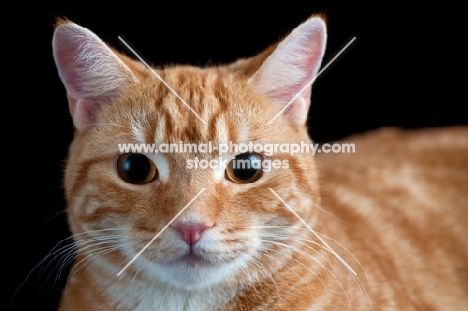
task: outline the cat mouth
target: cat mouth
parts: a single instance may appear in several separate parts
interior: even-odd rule
[[[214,267],[217,265],[216,264],[199,255],[192,252],[183,255],[165,264],[172,266],[184,266],[192,268],[203,268]]]

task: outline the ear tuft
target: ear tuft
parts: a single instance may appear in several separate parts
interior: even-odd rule
[[[52,45],[54,58],[60,77],[66,88],[70,111],[75,127],[79,130],[92,124],[95,115],[101,105],[109,102],[119,94],[123,87],[131,83],[135,82],[136,78],[131,71],[115,53],[98,37],[92,32],[65,19],[57,19]]]
[[[326,26],[324,20],[320,17],[312,17],[291,32],[285,39],[281,41],[273,52],[264,62],[258,71],[251,77],[250,82],[255,86],[258,91],[277,102],[281,110],[288,105],[284,112],[290,123],[295,126],[303,126],[306,122],[308,110],[310,106],[311,84],[320,67],[321,61],[325,52],[326,38]]]

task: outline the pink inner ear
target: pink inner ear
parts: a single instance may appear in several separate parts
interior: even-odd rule
[[[59,75],[66,88],[68,95],[74,98],[78,97],[78,94],[82,93],[84,80],[83,82],[83,73],[86,69],[82,63],[80,63],[81,59],[80,54],[84,52],[84,47],[86,47],[92,43],[75,24],[66,24],[58,27],[54,35],[53,45],[54,49],[54,56]],[[80,73],[82,77],[80,78]]]
[[[321,61],[321,57],[317,60],[317,53],[310,53],[305,55],[306,61],[296,65],[303,72],[308,74],[304,77],[301,82],[291,86],[290,89],[291,93],[282,95],[279,95],[279,98],[290,98],[286,104],[290,104],[289,105],[284,112],[293,123],[300,125],[305,123],[304,117],[307,118],[307,114],[310,107],[311,101],[312,86],[315,75],[319,68],[317,65],[320,65]],[[295,97],[296,97],[291,104],[290,101]],[[306,66],[310,64],[310,68]]]
[[[118,95],[122,87],[134,81],[135,77],[128,67],[92,32],[73,23],[59,25],[54,33],[53,44],[54,57],[59,75],[66,88],[70,111],[75,127],[79,130],[92,124],[95,115],[102,105]]]
[[[76,99],[75,99],[69,95],[67,95],[67,98],[69,106],[69,111],[71,115],[73,115],[77,106]]]
[[[311,87],[309,86],[291,103],[289,105],[284,112],[284,113],[292,123],[300,126],[305,124],[307,118],[307,114],[310,107],[311,97]],[[297,95],[295,94],[291,96],[291,99]],[[305,115],[303,114],[305,110]]]
[[[312,18],[297,28],[279,44],[275,51],[269,56],[256,74],[252,77],[251,81],[257,88],[262,93],[269,97],[278,101],[281,109],[288,105],[285,111],[285,115],[293,125],[300,126],[305,124],[310,103],[311,89],[310,83],[318,71],[324,52],[326,37],[326,32],[325,23],[319,18]],[[291,102],[296,95],[298,97]]]
[[[85,99],[75,99],[68,95],[67,96],[69,107],[69,111],[73,118],[74,124],[76,128],[81,129],[94,123],[94,116],[92,113],[93,109],[92,104],[88,103]]]

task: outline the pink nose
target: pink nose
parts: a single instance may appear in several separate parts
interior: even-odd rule
[[[173,226],[173,228],[181,232],[183,240],[187,242],[187,243],[191,245],[197,242],[201,237],[201,233],[206,229],[210,227],[202,223],[184,223],[180,222]]]

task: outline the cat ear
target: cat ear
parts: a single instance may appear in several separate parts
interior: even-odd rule
[[[72,116],[74,125],[79,131],[92,124],[96,113],[101,105],[109,102],[116,97],[124,86],[137,80],[131,71],[124,63],[102,40],[89,30],[68,21],[60,20],[57,24],[53,38],[53,54],[59,75],[66,89],[70,112]]]
[[[281,109],[288,105],[284,113],[287,117],[292,125],[297,126],[302,126],[306,123],[308,110],[310,106],[311,92],[311,83],[319,69],[325,49],[326,39],[326,26],[324,20],[319,17],[312,17],[294,30],[282,41],[278,44],[276,48],[272,53],[250,79],[250,81],[256,89],[279,104]]]

